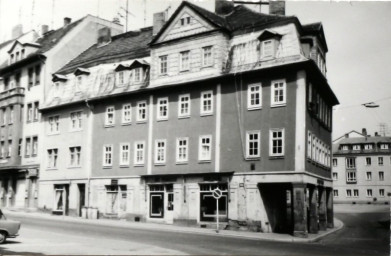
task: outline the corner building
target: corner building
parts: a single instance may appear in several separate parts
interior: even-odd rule
[[[132,220],[192,225],[212,225],[216,217],[216,201],[211,194],[214,188],[221,188],[223,195],[219,202],[219,220],[233,227],[246,226],[250,229],[266,232],[286,232],[305,237],[309,232],[317,232],[333,225],[332,186],[330,163],[332,106],[339,102],[327,83],[325,61],[327,47],[321,23],[301,25],[296,17],[284,16],[284,2],[271,3],[271,14],[258,13],[240,5],[235,7],[224,1],[216,1],[216,14],[184,1],[166,22],[164,13],[154,14],[154,26],[101,40],[108,43],[95,45],[54,74],[69,79],[58,86],[65,88],[72,87],[68,81],[83,76],[86,99],[91,112],[92,162],[89,183],[89,206],[98,208],[101,216],[124,218]]]

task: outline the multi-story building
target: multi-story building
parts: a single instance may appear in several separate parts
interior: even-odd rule
[[[0,69],[0,75],[2,79],[0,96],[1,110],[1,119],[0,164],[2,171],[0,175],[1,183],[1,205],[9,207],[27,207],[32,208],[37,207],[39,167],[41,161],[40,157],[42,132],[43,124],[40,120],[39,108],[44,99],[46,86],[51,83],[51,74],[91,45],[96,39],[96,31],[103,26],[111,26],[117,34],[122,31],[122,26],[89,15],[72,23],[70,18],[64,18],[64,26],[56,30],[48,31],[48,26],[42,26],[41,35],[36,40],[27,42],[18,38],[13,41],[8,50],[8,57],[6,62]]]
[[[391,137],[380,136],[377,132],[374,136],[369,136],[364,128],[361,133],[353,131],[346,134],[335,142],[333,146],[333,156],[332,165],[333,163],[332,173],[334,188],[334,203],[362,203],[366,204],[377,203],[389,203],[388,193],[391,193]]]
[[[41,184],[41,192],[47,197],[39,203],[41,207],[69,205],[69,210],[85,202],[88,207],[97,207],[102,216],[159,222],[205,225],[215,220],[217,212],[220,220],[235,225],[245,225],[266,232],[290,232],[297,236],[306,236],[308,232],[317,232],[333,225],[333,204],[330,160],[331,152],[332,106],[339,103],[326,80],[325,54],[328,50],[321,23],[302,25],[296,17],[285,15],[285,2],[271,1],[270,14],[255,12],[241,5],[234,7],[230,1],[216,1],[216,12],[211,12],[184,1],[166,22],[164,13],[155,14],[153,27],[101,40],[55,73],[53,80],[53,96],[48,98],[42,111],[47,129],[52,129],[53,117],[58,116],[60,129],[72,120],[71,113],[81,110],[82,132],[78,131],[82,140],[60,143],[53,136],[46,136],[44,148],[47,158],[41,175],[50,175],[53,182]],[[53,158],[57,163],[74,159],[76,152],[80,152],[80,170],[85,176],[84,182],[63,167],[52,170]],[[212,192],[216,187],[223,191],[218,210]],[[72,192],[83,186],[87,192],[84,199],[79,199],[80,191],[72,196]],[[64,137],[71,135],[65,128]],[[107,30],[101,34],[108,36]]]

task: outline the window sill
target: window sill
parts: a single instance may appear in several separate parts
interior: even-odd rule
[[[162,166],[166,165],[166,163],[154,163],[155,166]]]
[[[214,66],[213,62],[212,64],[202,65],[201,69],[203,69],[212,68]]]
[[[212,116],[213,115],[213,111],[212,113],[201,113],[200,116],[203,117],[208,116]]]
[[[75,129],[73,130],[69,130],[69,132],[72,132],[70,133],[75,132],[79,132],[83,130],[84,129]]]
[[[166,121],[168,121],[168,118],[157,118],[157,122]]]
[[[104,127],[106,128],[110,128],[116,126],[113,124],[105,124]]]
[[[144,167],[144,163],[142,164],[135,164],[132,166],[137,167]]]
[[[129,168],[130,167],[129,164],[122,164],[118,167],[123,168]]]
[[[190,72],[190,69],[182,69],[184,70],[180,70],[179,73],[185,73]]]
[[[248,111],[258,110],[262,109],[262,106],[250,106],[252,107],[248,107]]]
[[[136,121],[136,124],[143,124],[147,122],[147,120],[140,120]]]
[[[178,119],[186,119],[190,118],[190,115],[185,115],[181,116],[178,116]]]
[[[271,105],[271,108],[285,107],[286,105],[286,103],[277,103],[279,104],[275,104]]]
[[[271,160],[278,159],[284,159],[284,155],[273,155],[269,156],[270,161]]]
[[[51,168],[47,168],[46,171],[56,171],[59,169],[55,167],[49,167]]]
[[[131,121],[129,122],[122,122],[121,124],[122,126],[126,126],[131,125]]]
[[[68,166],[67,169],[79,169],[82,167],[80,166]]]
[[[248,161],[257,161],[261,160],[261,157],[259,156],[257,157],[246,157],[245,160]]]
[[[187,165],[188,163],[188,161],[183,161],[185,162],[176,162],[176,165]]]
[[[60,132],[56,132],[54,133],[50,133],[46,134],[49,136],[58,135],[60,134]]]
[[[201,164],[211,163],[211,160],[199,160],[198,163]]]
[[[102,166],[103,169],[112,169],[112,166]]]

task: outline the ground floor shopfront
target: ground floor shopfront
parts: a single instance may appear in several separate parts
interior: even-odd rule
[[[34,167],[23,168],[19,167],[10,169],[4,169],[0,170],[0,207],[5,208],[17,208],[36,209],[38,205],[38,167],[32,166]]]
[[[312,176],[307,173],[285,173],[281,172],[267,173],[231,173],[216,173],[165,175],[152,175],[128,177],[115,177],[93,178],[89,181],[83,180],[41,182],[40,188],[40,207],[50,211],[54,214],[75,215],[81,216],[83,207],[87,206],[98,211],[101,218],[113,218],[126,219],[130,221],[141,221],[194,226],[213,225],[218,217],[223,227],[266,232],[291,233],[297,236],[303,236],[333,227],[333,202],[332,189],[330,180]],[[216,200],[213,196],[213,191],[216,187],[223,191],[217,208]]]

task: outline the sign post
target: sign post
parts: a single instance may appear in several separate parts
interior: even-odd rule
[[[218,188],[217,188],[213,190],[213,196],[216,200],[216,233],[219,233],[219,199],[220,199],[222,195],[222,191]]]

